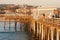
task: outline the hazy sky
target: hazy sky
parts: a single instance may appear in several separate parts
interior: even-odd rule
[[[25,4],[36,5],[40,5],[44,7],[45,6],[49,6],[56,7],[60,7],[60,0],[0,0],[0,4]]]

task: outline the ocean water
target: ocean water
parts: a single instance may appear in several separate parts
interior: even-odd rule
[[[0,22],[0,32],[15,32],[15,31],[21,31],[21,30],[24,31],[24,27],[26,26],[23,23],[20,23],[18,22],[16,23],[16,30],[15,30],[15,22],[6,22],[4,23],[4,22]],[[5,29],[4,29],[4,26],[5,26]],[[5,24],[5,25],[4,24]]]
[[[27,33],[23,31],[25,30],[24,29],[25,25],[18,22],[17,21],[16,30],[15,32],[15,22],[10,22],[11,23],[9,24],[9,22],[7,22],[5,24],[5,30],[4,27],[4,22],[0,22],[0,40],[29,40],[29,37]],[[9,25],[10,25],[10,30],[9,28]]]
[[[1,32],[0,35],[0,40],[29,40],[29,36],[24,32]]]

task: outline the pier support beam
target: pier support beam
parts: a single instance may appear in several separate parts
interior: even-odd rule
[[[44,35],[43,30],[43,24],[42,26],[42,36],[41,40],[43,40],[43,33]]]
[[[6,24],[6,20],[4,16],[3,20],[4,18],[4,31],[6,31],[5,28]]]
[[[4,30],[5,32],[6,21],[4,21]]]
[[[9,32],[10,30],[11,23],[9,18],[9,20]]]
[[[57,35],[56,40],[59,40],[59,30],[57,30],[57,34],[56,37]]]
[[[35,20],[35,38],[37,35],[37,22]]]
[[[20,31],[22,31],[21,22],[20,23]]]
[[[17,22],[15,20],[15,31],[17,31]]]
[[[32,33],[35,34],[35,20],[32,20],[30,24],[30,32],[34,32]]]
[[[50,27],[48,30],[48,40],[50,40]]]
[[[39,22],[38,28],[39,26],[38,30],[39,29],[38,31],[39,35],[38,36],[39,38],[37,39],[41,40],[42,36],[42,24]]]
[[[51,28],[51,40],[54,40],[53,36],[54,37],[53,33],[54,34],[53,30],[54,31],[52,27]]]

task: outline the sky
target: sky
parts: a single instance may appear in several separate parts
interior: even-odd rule
[[[51,7],[49,6],[54,7],[60,7],[60,0],[0,0],[0,4],[27,4],[32,5],[36,5],[44,7]]]

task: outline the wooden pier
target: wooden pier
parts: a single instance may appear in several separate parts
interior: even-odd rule
[[[11,23],[10,22],[16,22],[15,23],[15,32],[16,30],[17,23],[18,21],[21,25],[22,23],[27,26],[27,24],[28,24],[33,20],[32,16],[23,14],[0,14],[0,22],[4,22],[4,29],[5,31],[6,22],[9,22],[9,30],[10,30],[10,27]]]
[[[34,33],[33,34],[35,33],[36,40],[60,40],[60,26],[59,22],[60,24],[60,19],[58,18],[51,19],[47,19],[43,18],[44,19],[39,19],[36,21],[34,27],[33,25],[34,30],[33,28]]]
[[[10,22],[15,22],[15,30],[16,32],[16,28],[17,22],[22,23],[24,23],[26,27],[25,29],[29,31],[29,32],[33,34],[34,38],[37,40],[60,40],[60,19],[58,18],[47,19],[45,18],[42,19],[38,18],[38,20],[34,20],[32,16],[28,15],[15,14],[0,14],[0,22],[4,22],[4,31],[5,29],[6,22],[9,22],[9,29],[10,31],[10,25],[11,23]]]

